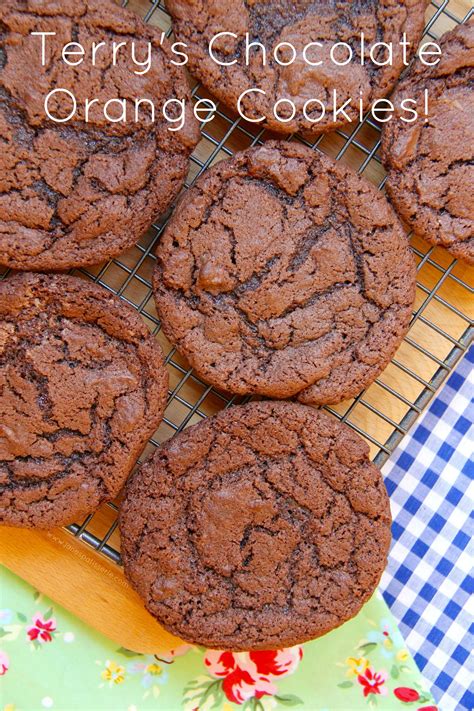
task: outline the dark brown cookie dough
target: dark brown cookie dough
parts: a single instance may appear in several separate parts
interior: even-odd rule
[[[188,167],[188,159],[200,133],[189,106],[185,129],[172,133],[159,112],[167,98],[190,99],[182,68],[172,66],[168,43],[160,47],[160,32],[148,27],[133,13],[107,0],[1,0],[0,11],[0,264],[22,270],[62,270],[74,266],[96,264],[131,247],[154,219],[166,210],[182,186]],[[44,98],[56,87],[71,90],[78,103],[78,116],[66,123],[55,123],[45,115]],[[156,123],[152,122],[151,113],[142,107],[136,124],[133,105],[129,105],[127,123],[109,123],[104,116],[103,108],[108,99],[150,99],[156,105]],[[68,67],[60,58],[62,46],[74,39],[86,48],[86,58],[80,66]],[[138,76],[130,56],[131,43],[135,42],[137,58],[143,61],[147,41],[153,42],[153,63],[149,73]],[[57,32],[47,43],[47,66],[41,67],[41,38],[30,36],[30,31]],[[66,117],[71,111],[71,100],[61,95],[54,113]],[[123,49],[118,53],[117,66],[113,67],[112,43],[128,42],[128,52]],[[96,56],[96,66],[92,66],[92,42],[106,42]],[[86,98],[100,100],[91,108],[87,124],[84,103]],[[109,112],[116,116],[119,109],[110,106]]]
[[[188,45],[189,68],[215,96],[234,111],[240,95],[253,87],[265,91],[266,95],[254,93],[247,96],[242,103],[245,115],[254,120],[265,115],[266,123],[258,124],[282,133],[330,131],[346,122],[342,115],[335,123],[330,114],[334,103],[332,93],[336,89],[340,105],[351,99],[355,102],[362,98],[365,110],[373,101],[389,94],[404,67],[400,42],[405,32],[413,53],[422,34],[426,0],[288,0],[167,0],[166,6],[173,16],[173,26],[177,38]],[[370,60],[369,49],[376,42],[394,43],[392,65],[380,66]],[[339,66],[331,61],[329,54],[333,44],[344,42],[352,46],[355,58],[349,65]],[[275,102],[281,98],[290,99],[298,109],[293,120],[283,123],[274,118],[273,109]],[[326,117],[318,123],[308,121],[301,112],[307,99],[318,99],[327,108]],[[274,48],[282,42],[290,43],[297,51],[296,62],[281,67],[272,56]],[[251,42],[260,42],[267,50],[267,65],[262,67],[262,50],[255,50],[250,53],[251,62],[246,67],[245,36],[247,32]],[[222,67],[209,56],[209,41],[220,32],[233,32],[238,38],[223,36],[214,45],[214,53],[221,62],[238,61],[233,66]],[[310,42],[320,42],[322,46],[308,52],[310,62],[323,61],[322,66],[310,66],[302,57],[303,48]],[[365,65],[361,67],[360,40],[362,32],[366,38]],[[346,109],[352,121],[359,121],[357,103]],[[281,53],[280,61],[289,62],[293,52],[288,48]],[[348,51],[341,48],[335,57],[338,62],[346,61]],[[322,109],[313,106],[314,118],[320,115]],[[380,54],[377,61],[384,61]]]
[[[164,332],[204,380],[221,389],[240,394],[254,393],[283,399],[301,392],[300,399],[309,403],[334,403],[355,395],[372,382],[389,361],[408,328],[415,291],[415,265],[403,229],[384,196],[362,178],[335,161],[296,143],[270,142],[237,155],[207,171],[184,196],[159,243],[153,283],[156,301]]]
[[[375,590],[385,566],[390,540],[390,513],[388,497],[379,470],[369,461],[367,444],[349,428],[323,412],[297,404],[266,401],[231,408],[187,430],[165,443],[128,482],[120,515],[123,560],[127,577],[144,601],[147,608],[169,631],[191,642],[221,649],[271,649],[291,646],[325,634],[355,615]]]
[[[424,100],[424,91],[429,90],[429,115],[426,121],[423,116],[413,123],[404,123],[396,118],[385,126],[382,143],[384,163],[388,171],[387,192],[398,212],[416,232],[430,243],[443,246],[454,256],[474,265],[474,18],[471,21],[444,35],[440,42],[442,53],[440,63],[430,68],[417,61],[399,86],[393,100],[398,109],[405,97],[417,98],[421,107]]]
[[[74,277],[25,274],[12,277],[0,284],[0,523],[15,526],[50,528],[76,520],[93,511],[103,502],[116,496],[148,439],[159,425],[166,401],[168,380],[160,348],[137,313],[115,296],[98,286]]]

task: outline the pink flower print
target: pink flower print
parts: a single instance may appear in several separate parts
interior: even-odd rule
[[[226,651],[207,650],[204,661],[212,677],[222,680],[222,688],[228,700],[239,705],[253,698],[259,699],[266,695],[271,696],[277,694],[277,689],[273,681],[294,672],[300,663],[303,653],[301,646],[296,646],[288,649],[234,653]]]
[[[192,645],[188,644],[182,644],[171,650],[170,649],[167,656],[171,657],[173,659],[179,657],[180,657],[186,654],[192,649]]]
[[[278,650],[250,652],[248,656],[255,667],[256,674],[266,677],[269,676],[274,677],[285,676],[294,672],[297,668],[303,656],[303,650],[301,646],[295,646],[295,647]]]
[[[236,661],[233,652],[224,652],[212,650],[208,650],[204,659],[204,663],[208,668],[211,675],[216,678],[221,678],[225,677],[235,669],[236,665]]]
[[[254,678],[246,671],[237,666],[235,670],[225,677],[222,686],[224,692],[228,700],[236,704],[240,705],[252,698],[260,699],[265,695],[274,695],[278,689],[269,681],[262,678]]]
[[[44,619],[40,613],[36,613],[33,617],[33,625],[27,629],[27,635],[31,641],[36,641],[42,644],[48,642],[52,641],[54,632],[56,629],[56,621],[54,618]]]
[[[363,693],[366,698],[370,694],[383,695],[387,695],[387,687],[385,686],[385,682],[388,676],[385,671],[376,672],[370,667],[368,667],[363,674],[358,675],[357,679],[359,683],[363,688]]]
[[[0,676],[1,676],[5,675],[8,670],[10,665],[10,661],[8,655],[0,649]]]

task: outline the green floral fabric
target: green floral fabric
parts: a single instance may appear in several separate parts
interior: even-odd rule
[[[315,711],[357,711],[361,709],[436,711],[434,704],[393,620],[380,594],[374,596],[356,618],[321,639],[300,646],[274,651],[236,654],[203,649],[185,644],[163,656],[139,655],[122,648],[102,636],[5,569],[2,569],[0,607],[0,710],[5,711],[41,711],[46,708],[61,711],[144,711],[153,709],[159,711],[266,711],[291,708]]]

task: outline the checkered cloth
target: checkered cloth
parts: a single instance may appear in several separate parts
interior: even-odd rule
[[[468,608],[473,589],[472,564],[473,459],[474,381],[474,346],[460,363],[431,405],[393,454],[383,470],[393,513],[393,541],[388,568],[381,582],[382,592],[396,619],[407,644],[424,676],[432,684],[432,692],[442,711],[458,709],[474,710],[474,695],[472,685],[472,668],[469,657],[473,648],[472,608]]]

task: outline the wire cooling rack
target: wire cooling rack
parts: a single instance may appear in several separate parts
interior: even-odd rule
[[[455,260],[443,249],[430,247],[419,238],[412,236],[411,242],[418,264],[417,295],[410,331],[390,364],[373,385],[355,399],[328,410],[358,432],[369,444],[372,458],[379,466],[384,462],[428,403],[471,342],[473,335],[472,323],[468,314],[473,301],[468,267]],[[215,390],[198,378],[161,332],[151,292],[151,276],[154,264],[154,249],[168,218],[169,213],[152,227],[131,250],[101,266],[74,272],[84,278],[93,280],[114,293],[139,311],[163,348],[170,377],[170,392],[163,422],[146,447],[141,460],[150,455],[156,446],[184,428],[243,399],[229,397]],[[218,104],[217,117],[202,127],[202,139],[192,157],[186,189],[210,166],[233,153],[264,141],[271,134],[248,123]],[[382,189],[386,179],[379,155],[380,128],[372,119],[368,117],[354,128],[335,131],[310,143],[299,137],[292,137],[345,163]],[[99,511],[67,527],[71,534],[115,562],[120,564],[120,543],[117,527],[117,501],[103,505]],[[432,1],[427,10],[426,35],[435,40],[446,31],[469,18],[474,12],[471,0]],[[122,4],[137,12],[146,22],[171,34],[171,22],[162,0],[125,0]],[[194,100],[210,97],[205,89],[190,79]]]

